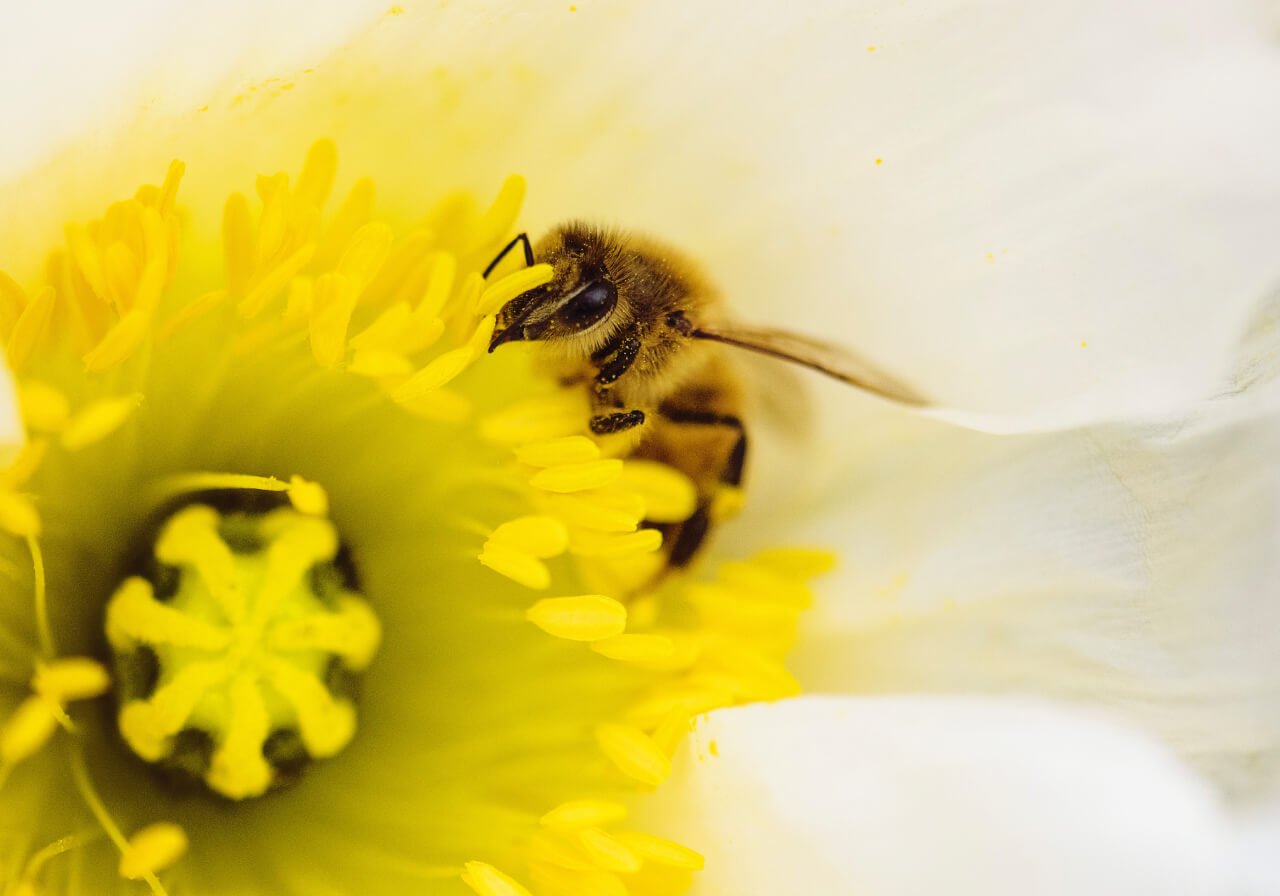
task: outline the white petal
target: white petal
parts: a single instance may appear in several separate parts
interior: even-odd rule
[[[974,699],[902,698],[802,699],[715,712],[701,720],[682,751],[672,780],[655,796],[654,823],[708,855],[698,893],[767,896],[784,893],[871,894],[878,896],[1092,896],[1227,894],[1230,832],[1209,789],[1154,742],[1103,719],[1041,703]]]
[[[13,132],[0,145],[0,180],[41,161],[42,157],[95,126],[114,130],[137,115],[144,104],[159,112],[189,115],[230,78],[238,91],[251,87],[258,80],[286,75],[320,60],[390,5],[382,0],[226,0],[210,4],[173,3],[168,0],[129,0],[105,3],[88,0],[55,3],[6,4],[0,19],[0,84],[23,86],[0,93],[0,117]]]
[[[1237,821],[1237,854],[1236,863],[1240,870],[1241,884],[1239,888],[1239,896],[1273,896],[1280,891],[1280,804],[1256,807],[1243,814]]]
[[[387,195],[416,195],[427,177],[489,190],[513,167],[530,175],[529,223],[535,228],[582,214],[665,234],[704,261],[742,314],[835,337],[894,370],[944,404],[988,415],[966,421],[1007,430],[1167,412],[1209,389],[1249,305],[1280,277],[1272,236],[1280,230],[1280,136],[1280,63],[1267,17],[1248,0],[1184,0],[1027,4],[1011,0],[959,0],[925,5],[835,0],[784,10],[770,4],[588,3],[535,0],[418,6],[382,20],[315,76],[299,77],[294,105],[277,100],[257,124],[268,147],[272,131],[296,127],[309,85],[349,84],[348,102],[313,102],[311,127],[335,133],[360,168],[396,167],[415,175],[409,190],[382,176]],[[112,31],[177,48],[161,57],[179,84],[204,85],[219,59],[254,55],[254,71],[294,75],[368,13],[365,5],[330,4],[302,13],[298,0],[259,0],[244,27],[189,25],[189,13],[144,13],[165,6],[135,1],[135,15],[117,12]],[[82,115],[124,84],[115,74],[137,51],[106,51],[92,20],[81,20],[63,70],[96,72],[65,96],[22,91],[5,120]],[[68,41],[41,39],[41,28],[7,28],[26,77]]]
[[[919,421],[897,431],[871,431],[851,449],[853,469],[844,481],[832,480],[823,497],[831,513],[821,522],[792,521],[791,536],[838,547],[843,569],[825,585],[795,657],[802,679],[813,689],[844,692],[963,691],[1049,694],[1106,704],[1148,727],[1235,791],[1280,787],[1280,480],[1280,415],[1242,415],[1227,402],[1223,421],[1160,427],[1107,426],[1049,434],[999,438]]]

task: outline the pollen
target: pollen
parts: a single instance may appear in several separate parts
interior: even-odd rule
[[[181,754],[184,743],[208,743],[207,756],[196,761],[196,774],[210,790],[232,799],[252,798],[289,781],[299,763],[336,756],[355,735],[355,709],[349,697],[332,686],[334,668],[358,674],[372,662],[381,638],[379,622],[363,598],[346,585],[334,564],[340,545],[332,522],[285,506],[263,514],[221,513],[203,504],[190,504],[172,515],[159,530],[153,549],[156,565],[150,575],[129,577],[107,605],[106,630],[122,684],[118,721],[123,739],[144,761],[192,772],[190,758]],[[154,665],[154,672],[144,676],[139,670]]]

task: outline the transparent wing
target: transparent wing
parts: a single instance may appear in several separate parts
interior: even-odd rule
[[[695,326],[691,336],[741,348],[797,364],[893,401],[912,406],[922,406],[930,404],[919,392],[868,362],[857,357],[844,348],[783,330],[730,323],[718,323]]]

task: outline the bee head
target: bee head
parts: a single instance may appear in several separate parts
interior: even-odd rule
[[[490,353],[500,345],[510,341],[578,342],[589,347],[591,343],[602,343],[610,330],[618,305],[618,290],[604,263],[605,245],[598,233],[582,225],[568,225],[554,231],[539,243],[536,254],[540,262],[553,265],[553,277],[548,283],[524,293],[509,301],[498,313],[495,331],[489,346]]]

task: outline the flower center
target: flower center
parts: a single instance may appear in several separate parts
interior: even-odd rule
[[[264,512],[222,512],[204,503],[191,503],[174,512],[158,528],[146,574],[126,578],[106,605],[105,629],[117,669],[118,726],[125,741],[140,758],[182,778],[199,780],[213,792],[232,799],[253,797],[293,782],[310,761],[334,756],[348,744],[356,732],[355,676],[371,662],[381,640],[378,620],[339,565],[339,540],[332,521],[284,506]]]

